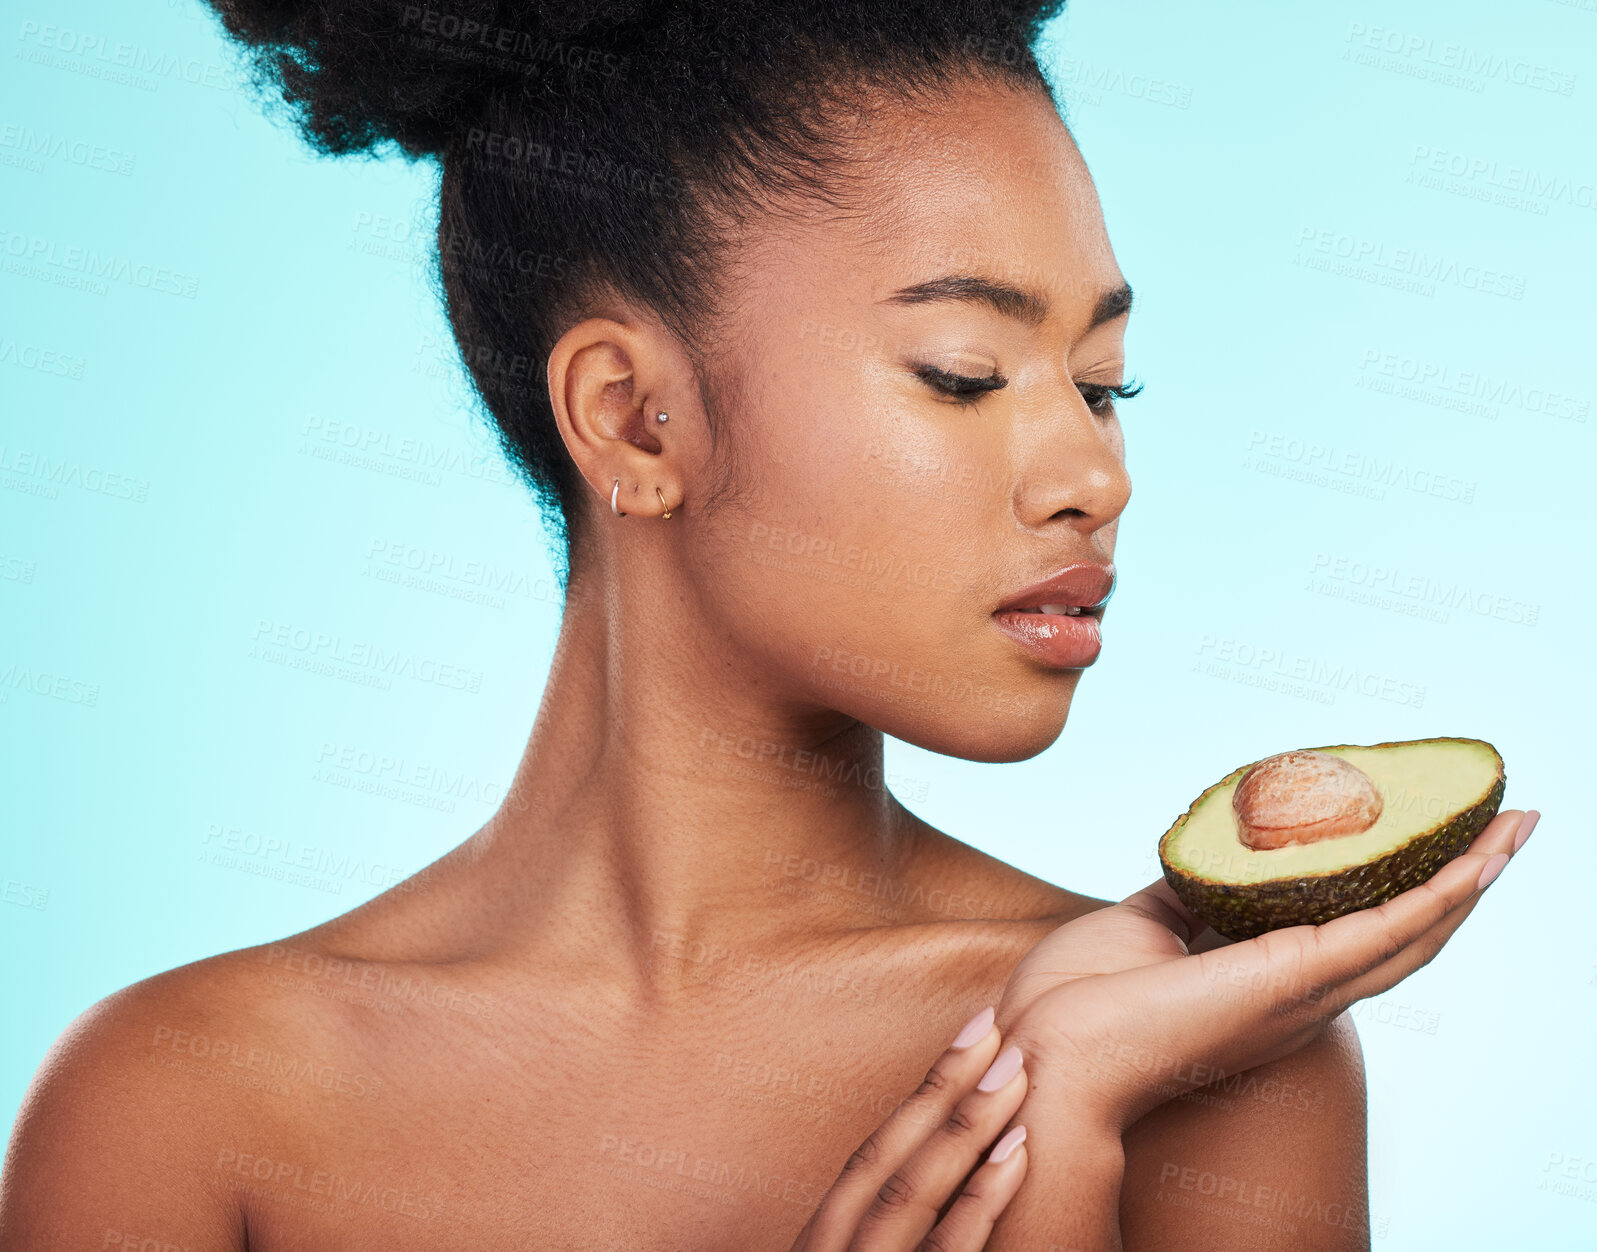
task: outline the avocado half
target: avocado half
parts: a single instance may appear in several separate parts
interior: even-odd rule
[[[1379,796],[1379,815],[1365,830],[1264,849],[1247,846],[1235,802],[1238,785],[1250,771],[1277,758],[1243,765],[1203,792],[1161,838],[1158,851],[1164,877],[1190,911],[1224,937],[1241,940],[1287,926],[1323,923],[1347,913],[1377,905],[1429,879],[1467,846],[1497,813],[1505,788],[1503,760],[1490,742],[1466,738],[1433,738],[1368,745],[1336,745],[1302,751],[1340,758],[1364,773]]]

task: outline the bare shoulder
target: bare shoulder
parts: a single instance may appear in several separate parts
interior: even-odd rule
[[[315,940],[305,937],[222,954],[146,978],[103,998],[72,1021],[49,1049],[30,1084],[12,1132],[0,1185],[0,1248],[171,1245],[221,1249],[245,1247],[244,1208],[224,1166],[248,1136],[272,1135],[303,1114],[304,1101],[281,1098],[295,1088],[361,1081],[359,1032],[312,996],[293,996],[271,980],[296,951],[302,963],[318,954]]]
[[[1315,1039],[1288,1056],[1237,1074],[1215,1074],[1207,1084],[1156,1108],[1130,1127],[1124,1138],[1125,1166],[1120,1215],[1125,1252],[1151,1252],[1172,1247],[1250,1252],[1341,1252],[1368,1248],[1371,1231],[1367,1192],[1366,1095],[1361,1047],[1351,1017],[1345,1012],[1332,1019]],[[1150,1064],[1191,1065],[1184,1058],[1151,1058]]]
[[[934,828],[924,827],[930,843],[924,877],[947,888],[943,894],[950,900],[946,910],[950,917],[1021,921],[1056,926],[1116,902],[1074,892],[1038,877]],[[952,898],[955,891],[959,893],[957,902]]]
[[[227,1193],[208,1188],[197,1154],[229,1120],[229,1092],[186,1078],[180,1065],[168,1065],[157,1042],[179,1022],[226,1017],[229,976],[215,959],[167,972],[123,988],[82,1012],[57,1038],[34,1075],[13,1128],[0,1187],[0,1247],[118,1246],[130,1235],[179,1245],[242,1248],[242,1224]]]

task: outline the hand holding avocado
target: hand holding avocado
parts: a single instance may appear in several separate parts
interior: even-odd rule
[[[1510,810],[1491,819],[1467,847],[1426,880],[1372,907],[1354,909],[1321,924],[1287,926],[1238,942],[1228,941],[1193,913],[1163,878],[1118,903],[1078,918],[1054,930],[1021,961],[1011,975],[996,1018],[1006,1038],[1021,1047],[1036,1082],[1035,1098],[1061,1103],[1119,1133],[1151,1109],[1184,1092],[1294,1052],[1317,1035],[1325,1023],[1356,1001],[1385,991],[1431,960],[1472,910],[1485,886],[1528,834],[1538,815]]]
[[[1464,738],[1434,738],[1364,746],[1342,745],[1283,753],[1237,769],[1203,792],[1160,840],[1159,855],[1165,879],[1195,916],[1227,938],[1243,939],[1285,926],[1316,924],[1380,903],[1426,880],[1471,843],[1497,812],[1506,783],[1502,759],[1490,742]]]

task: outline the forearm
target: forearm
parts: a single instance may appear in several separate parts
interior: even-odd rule
[[[1018,1192],[997,1223],[987,1246],[989,1252],[1122,1252],[1118,1211],[1126,1159],[1120,1136],[1049,1080],[1052,1075],[1034,1075],[1032,1090],[1012,1121],[1026,1126],[1027,1174]]]

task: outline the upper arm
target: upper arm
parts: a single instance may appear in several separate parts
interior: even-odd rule
[[[1159,1252],[1178,1247],[1188,1252],[1348,1252],[1370,1248],[1367,1187],[1366,1099],[1361,1048],[1350,1016],[1344,1011],[1297,1052],[1235,1075],[1225,1076],[1154,1109],[1127,1130],[1120,1215],[1124,1252]]]
[[[56,1040],[34,1077],[15,1123],[0,1180],[0,1250],[58,1248],[173,1248],[241,1249],[245,1246],[243,1220],[228,1191],[211,1184],[203,1157],[224,1117],[213,1086],[160,1063],[148,1042],[162,1020],[161,996],[148,981],[116,993],[87,1010]]]

